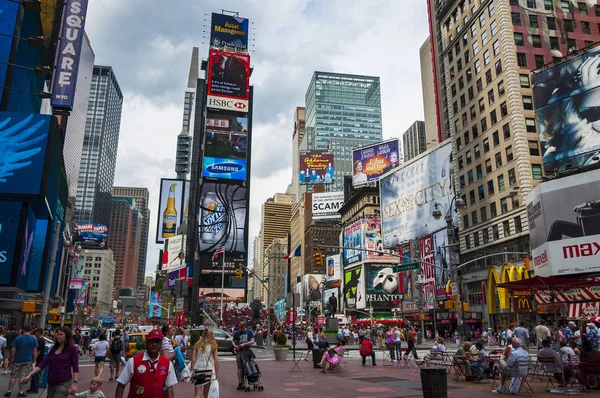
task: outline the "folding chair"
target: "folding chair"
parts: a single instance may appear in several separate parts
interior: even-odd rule
[[[596,380],[600,380],[600,374],[598,370],[596,370],[600,368],[600,359],[594,358],[587,358],[580,360],[577,373],[578,381],[580,385],[582,390],[586,389],[590,387],[589,380],[590,376],[596,378]]]
[[[509,392],[519,395],[523,389],[529,395],[534,395],[535,393],[532,388],[528,381],[531,360],[518,360],[517,363],[517,376],[511,378],[509,385]]]
[[[395,365],[391,358],[389,351],[385,348],[380,348],[380,350],[382,353],[382,362],[381,360],[382,366],[393,366]],[[390,362],[390,364],[386,365],[386,361]]]
[[[538,356],[537,360],[540,369],[542,373],[543,377],[547,379],[546,388],[547,391],[549,386],[555,389],[554,378],[554,371],[558,368],[562,366],[555,362],[554,358],[544,357],[540,357]],[[562,383],[565,387],[564,373],[565,372],[563,372]]]
[[[349,376],[348,375],[347,360],[344,354],[341,359],[339,363],[331,368],[332,372],[332,373],[336,373],[341,374],[345,372],[345,377]]]
[[[454,371],[454,381],[456,382],[460,381],[461,377],[463,377],[466,381],[466,372],[465,367],[470,365],[469,364],[465,356],[458,356],[454,355],[452,358],[452,367]]]

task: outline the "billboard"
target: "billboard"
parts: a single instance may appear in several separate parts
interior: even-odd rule
[[[248,52],[248,19],[229,15],[212,13],[210,36],[210,48],[232,48],[239,52]]]
[[[244,117],[236,117],[215,112],[208,112],[206,120],[206,127],[204,151],[203,172],[203,177],[245,181],[247,176],[247,151],[248,129],[248,118]]]
[[[432,216],[436,203],[440,203],[443,210],[449,210],[453,218],[457,217],[454,207],[449,205],[453,196],[453,167],[451,157],[451,144],[448,142],[406,164],[396,171],[380,179],[380,193],[382,228],[384,247],[389,248],[398,247],[411,239],[416,239],[446,227],[445,216],[436,221]]]
[[[57,108],[72,109],[75,95],[79,63],[79,59],[84,36],[84,31],[88,1],[86,0],[66,0],[63,17],[59,44],[57,53],[56,68],[54,72],[52,91],[51,106]]]
[[[412,302],[414,297],[413,292],[413,272],[409,270],[398,273],[399,287],[399,293],[403,294],[403,300],[406,302]],[[410,249],[407,247],[403,247],[401,250],[402,259],[401,264],[408,264],[412,262],[411,260]],[[402,281],[402,286],[400,282],[400,281]]]
[[[429,265],[434,263],[434,257],[433,236],[429,235],[420,239],[419,240],[420,252],[421,260],[424,262],[420,264],[421,275],[424,277],[424,282],[421,286],[421,297],[423,297],[424,308],[430,309],[434,308],[436,298],[435,269],[433,266]]]
[[[73,260],[71,271],[71,276],[69,280],[69,289],[81,289],[84,283],[84,279],[85,257],[86,256],[82,255],[80,256],[76,256]]]
[[[208,304],[220,304],[222,297],[224,303],[243,303],[245,299],[245,288],[227,288],[223,289],[219,288],[207,288],[201,287],[199,292],[199,296]]]
[[[329,312],[331,307],[335,305],[335,310],[333,315],[339,311],[340,307],[340,303],[339,288],[332,288],[331,289],[327,289],[323,291],[323,300],[322,304],[324,311],[326,308]]]
[[[341,214],[337,211],[344,205],[344,195],[343,190],[338,192],[312,193],[312,216],[313,220],[330,219],[337,219],[341,218]]]
[[[245,252],[244,235],[246,224],[248,200],[246,188],[242,186],[213,183],[203,183],[201,190],[199,208],[199,248],[200,252],[208,251],[212,252],[223,245],[226,252]]]
[[[148,314],[150,318],[156,317],[159,318],[162,316],[161,311],[162,300],[161,297],[161,293],[159,292],[152,291],[150,294],[149,310],[149,314]]]
[[[344,271],[344,282],[343,293],[347,308],[363,309],[366,308],[365,289],[365,279],[364,274],[362,271],[362,266],[355,269]]]
[[[545,69],[532,75],[532,81],[538,130],[540,137],[544,167],[546,173],[576,168],[599,162],[598,157],[600,153],[600,80],[597,73],[597,67],[600,60],[600,47],[596,47],[553,67]]]
[[[447,283],[450,279],[450,251],[448,245],[448,233],[447,229],[445,229],[432,234],[433,238],[434,262],[436,266],[434,269],[435,274],[436,296],[437,299],[446,299],[446,287]]]
[[[329,183],[333,183],[335,178],[334,159],[334,155],[332,151],[316,150],[303,150],[299,152],[300,162],[299,182],[302,184]]]
[[[0,112],[0,145],[2,153],[0,157],[0,194],[39,195],[41,191],[42,179],[51,122],[51,116],[47,115],[7,112]]]
[[[399,144],[397,139],[392,140],[359,149],[353,150],[353,185],[356,187],[371,181],[376,181],[384,174],[400,166]]]
[[[362,219],[362,234],[363,238],[362,249],[382,251],[384,250],[383,241],[381,234],[381,219],[377,216],[370,216]],[[364,251],[362,255],[363,257],[363,261],[369,261],[398,262],[398,258],[383,253],[377,253],[370,251]]]
[[[12,36],[14,35],[15,31],[17,15],[19,8],[19,3],[17,2],[3,1],[5,2],[0,3],[0,15],[3,15],[0,19],[0,98],[2,98],[4,88],[7,84],[5,82],[8,65],[6,64],[10,62],[10,57],[13,40]]]
[[[355,222],[344,228],[344,236],[343,243],[344,249],[343,253],[344,257],[344,265],[347,266],[362,261],[363,254],[362,250],[362,221],[360,220]],[[356,248],[357,250],[349,249],[351,248]]]
[[[182,266],[185,267],[185,235],[178,235],[171,238],[166,239],[165,242],[166,263],[163,263],[162,270],[173,270],[181,268]]]
[[[209,69],[207,107],[209,108],[229,110],[237,112],[248,112],[250,68],[250,56],[244,54],[224,52],[217,50],[210,50],[209,55]]]
[[[76,233],[79,237],[83,245],[87,247],[103,248],[107,248],[108,238],[108,227],[103,224],[89,223],[75,222],[74,225]]]
[[[18,202],[0,201],[0,284],[11,284],[11,275],[15,258],[15,254],[20,221],[21,217],[22,203]]]
[[[323,283],[325,279],[325,275],[321,274],[308,274],[304,276],[304,281],[305,287],[304,291],[305,295],[305,299],[304,302],[307,307],[313,308],[322,305],[323,292],[322,291],[323,287]]]
[[[600,169],[578,174],[541,183],[527,196],[526,201],[533,260],[533,268],[537,276],[555,276],[587,273],[600,271],[598,256],[600,252]]]
[[[176,179],[161,179],[159,198],[158,220],[156,240],[156,244],[163,244],[166,239],[176,236],[177,230],[181,223],[184,203],[184,191],[185,181]]]
[[[398,275],[392,269],[390,264],[369,263],[365,265],[366,275],[366,299],[368,307],[379,308],[392,308],[398,305],[393,301],[400,301],[402,296],[398,293]]]
[[[335,255],[329,256],[326,259],[327,268],[326,271],[326,281],[336,281],[340,280],[341,276],[341,257],[340,253]]]

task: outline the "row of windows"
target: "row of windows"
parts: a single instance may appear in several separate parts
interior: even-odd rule
[[[466,249],[476,248],[482,244],[486,244],[500,239],[499,224],[495,224],[488,228],[484,229],[465,236],[465,243]],[[514,230],[516,234],[521,233],[523,229],[520,215],[513,218]],[[502,231],[505,238],[511,235],[510,220],[506,220],[502,222]],[[481,237],[479,236],[481,231]],[[466,216],[468,220],[468,216]]]
[[[569,0],[560,0],[561,9],[563,13],[572,13],[574,10],[574,4]],[[584,2],[577,2],[577,8],[580,15],[588,15],[589,9],[592,9]],[[544,10],[549,11],[554,11],[554,7],[553,0],[544,0]],[[532,9],[536,9],[537,7],[536,0],[527,0],[527,8]],[[600,8],[599,4],[594,6],[596,16],[600,16]],[[510,0],[510,5],[515,6],[519,6],[518,0]]]

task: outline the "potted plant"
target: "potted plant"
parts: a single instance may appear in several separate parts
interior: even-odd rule
[[[276,361],[282,361],[286,360],[288,352],[290,347],[287,343],[287,336],[283,333],[278,333],[275,338],[276,343],[274,347],[274,353]]]

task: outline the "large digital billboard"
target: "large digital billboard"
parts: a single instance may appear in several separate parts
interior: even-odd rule
[[[329,219],[337,219],[341,218],[341,214],[338,212],[344,203],[344,194],[342,190],[338,192],[313,193],[312,198],[312,220]]]
[[[162,303],[161,292],[157,292],[153,291],[150,294],[150,298],[148,310],[149,310],[149,314],[147,315],[151,318],[155,318],[153,317],[159,318],[162,316],[161,312],[162,306],[161,308]]]
[[[440,210],[451,211],[451,216],[457,221],[454,206],[450,206],[453,196],[453,167],[451,157],[451,146],[449,141],[433,150],[427,152],[413,161],[403,165],[400,169],[380,179],[380,192],[382,231],[384,247],[389,248],[395,248],[412,239],[416,239],[446,227],[445,216],[436,221],[432,215],[436,203],[440,204]]]
[[[0,19],[0,98],[2,97],[5,84],[7,68],[10,61],[10,57],[13,40],[12,36],[14,36],[16,24],[17,15],[19,8],[19,3],[17,2],[4,1],[0,3],[0,15],[3,15]]]
[[[336,281],[340,280],[341,276],[341,254],[335,254],[326,258],[326,279],[329,283],[329,281]]]
[[[379,308],[392,308],[399,303],[394,304],[394,301],[398,301],[402,298],[398,292],[398,274],[394,273],[390,264],[369,263],[365,265],[366,273],[366,299],[368,307]]]
[[[353,151],[353,186],[358,186],[363,185],[371,181],[376,181],[384,174],[400,166],[400,157],[398,140],[396,139],[374,145],[357,149]]]
[[[304,276],[304,282],[305,286],[304,291],[305,297],[304,302],[307,307],[313,308],[321,306],[322,302],[324,281],[325,281],[325,275],[321,274],[308,274]]]
[[[247,154],[248,132],[248,118],[244,117],[237,117],[216,112],[208,112],[206,120],[206,128],[203,167],[203,177],[237,180],[245,181],[247,177]]]
[[[365,287],[365,276],[362,267],[357,267],[359,268],[344,271],[344,278],[343,293],[347,308],[363,309],[366,308]]]
[[[18,233],[21,216],[21,210],[22,206],[21,202],[0,201],[0,284],[11,284],[11,275],[14,265]]]
[[[0,194],[31,195],[38,195],[41,191],[43,173],[51,121],[51,115],[32,114],[8,112],[0,112]]]
[[[430,264],[434,264],[434,255],[433,236],[429,235],[419,239],[420,255],[422,262],[420,266],[421,275],[423,275],[423,283],[421,286],[421,297],[423,298],[424,308],[430,309],[435,307],[436,300],[435,268]]]
[[[159,196],[158,223],[157,228],[156,243],[163,244],[165,239],[173,237],[177,235],[177,230],[180,226],[184,209],[184,193],[185,181],[176,179],[161,179]]]
[[[362,233],[363,239],[362,248],[370,251],[363,251],[363,261],[393,262],[397,263],[399,258],[385,254],[381,232],[381,220],[379,216],[371,216],[362,218]],[[380,253],[373,251],[379,251]]]
[[[212,13],[210,36],[210,48],[229,48],[234,49],[239,52],[248,52],[248,19],[230,15]]]
[[[535,274],[542,276],[556,276],[600,272],[600,263],[597,255],[600,251],[600,170],[594,170],[540,183],[526,198],[529,226],[529,230]]]
[[[600,162],[600,79],[598,73],[600,62],[600,47],[596,47],[555,66],[541,71],[532,75],[532,80],[538,130],[542,151],[545,172],[550,173],[584,166]]]
[[[334,155],[332,151],[314,150],[304,150],[299,153],[300,161],[299,183],[304,184],[327,183],[333,183],[335,178],[334,159]]]
[[[222,245],[226,252],[245,252],[244,239],[244,234],[246,223],[248,201],[246,188],[242,186],[213,183],[204,183],[201,190],[199,206],[199,248],[201,252],[207,251],[212,252]]]
[[[210,50],[209,54],[208,95],[207,99],[209,108],[229,110],[237,112],[248,112],[249,87],[250,71],[250,56],[244,54],[223,52],[218,50]]]
[[[222,298],[224,303],[243,303],[245,300],[245,288],[228,288],[224,289],[218,288],[210,288],[200,287],[199,294],[201,300],[207,303],[212,304],[220,304]]]
[[[108,227],[103,224],[89,223],[78,222],[74,223],[76,234],[80,236],[78,237],[84,246],[88,247],[103,248],[107,248],[108,238]]]
[[[363,256],[362,245],[362,221],[358,220],[344,228],[343,246],[344,246],[343,254],[344,260],[344,265],[347,266],[362,261]]]
[[[446,299],[446,285],[450,278],[450,251],[448,245],[448,233],[447,229],[445,229],[432,234],[433,239],[434,263],[436,266],[434,269],[435,274],[436,296],[437,299]]]

